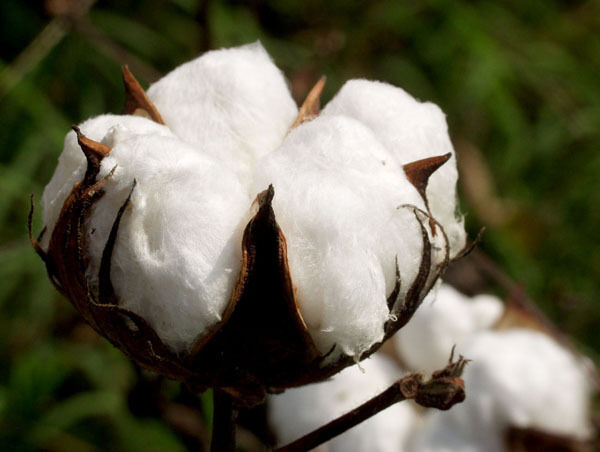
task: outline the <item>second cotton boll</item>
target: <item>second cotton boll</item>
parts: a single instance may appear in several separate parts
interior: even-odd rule
[[[591,435],[588,406],[590,398],[590,384],[584,365],[551,338],[541,333],[529,330],[514,329],[507,331],[487,331],[475,335],[464,348],[464,353],[472,362],[466,367],[464,377],[468,395],[465,401],[448,412],[428,412],[425,424],[415,441],[415,450],[422,452],[449,452],[478,451],[501,452],[505,450],[506,431],[509,427],[532,428],[552,435],[562,435],[576,439],[587,440]]]

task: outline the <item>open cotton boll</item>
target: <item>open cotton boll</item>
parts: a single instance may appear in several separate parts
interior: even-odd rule
[[[111,262],[111,279],[121,306],[142,316],[153,328],[162,340],[175,351],[189,350],[196,338],[221,319],[221,315],[230,298],[232,290],[239,273],[241,257],[240,247],[242,230],[247,220],[247,211],[251,201],[235,174],[210,156],[203,155],[185,143],[175,138],[156,135],[137,135],[117,143],[103,160],[99,177],[103,177],[116,168],[104,187],[105,195],[94,205],[86,226],[88,233],[88,278],[93,288],[97,281],[100,259],[118,210],[125,200],[135,179],[137,183],[132,194],[130,206],[122,218]]]
[[[449,137],[445,116],[438,106],[429,102],[422,103],[400,88],[381,82],[362,80],[349,80],[323,110],[322,115],[345,115],[355,118],[371,129],[375,135],[401,165],[429,157],[451,153],[454,157],[454,150]],[[456,213],[457,206],[455,189],[458,176],[455,158],[451,158],[430,177],[426,193],[432,214],[444,227],[450,243],[451,255],[457,254],[465,245],[466,237],[462,218],[457,218]]]
[[[268,396],[268,418],[280,444],[288,443],[340,416],[363,403],[384,390],[401,376],[401,371],[394,363],[385,357],[376,354],[361,363],[363,370],[357,365],[347,368],[329,380],[324,382],[291,389],[279,395]],[[320,451],[327,452],[402,452],[409,437],[412,434],[417,417],[416,411],[410,403],[399,403],[392,406],[321,446]]]
[[[50,181],[45,187],[42,198],[43,214],[43,221],[47,229],[40,243],[43,249],[47,248],[51,235],[64,203],[73,188],[74,184],[82,179],[86,169],[86,158],[79,145],[74,131],[70,131],[65,137],[63,150],[58,160],[58,164]],[[173,136],[168,128],[145,118],[129,116],[105,114],[89,119],[79,125],[81,132],[90,139],[102,142],[111,147],[115,145],[120,141],[134,135],[155,134],[163,136]]]
[[[399,167],[369,129],[354,119],[342,116],[317,118],[294,129],[280,147],[259,161],[254,178],[254,192],[262,191],[271,183],[275,191],[273,206],[277,220],[286,238],[290,273],[297,292],[301,313],[319,350],[326,354],[335,343],[338,350],[350,355],[359,355],[383,337],[383,325],[390,315],[386,300],[394,285],[396,255],[402,279],[403,290],[407,290],[417,273],[422,251],[422,240],[419,224],[410,210],[397,208],[403,203],[422,205],[422,201]]]
[[[507,427],[533,428],[552,434],[568,436],[583,440],[588,439],[591,433],[588,409],[590,386],[585,368],[574,356],[548,336],[531,330],[517,329],[499,332],[481,332],[464,349],[465,356],[471,360],[464,373],[465,386],[468,394],[464,402],[446,413],[434,413],[419,437],[417,451],[462,451],[467,449],[447,447],[449,443],[465,443],[478,445],[478,450],[503,451],[504,434]]]
[[[406,365],[412,370],[431,372],[444,367],[447,362],[453,346],[457,345],[457,353],[463,353],[463,347],[475,333],[489,328],[500,319],[505,306],[499,298],[489,295],[479,295],[471,298],[462,294],[448,284],[441,284],[437,290],[432,290],[425,299],[422,304],[405,327],[395,335],[393,339],[396,347]]]
[[[149,88],[148,96],[156,106],[167,124],[177,136],[219,159],[228,165],[246,180],[253,166],[255,159],[269,152],[281,143],[298,112],[282,73],[274,64],[260,42],[234,48],[211,51],[194,60],[181,65]]]

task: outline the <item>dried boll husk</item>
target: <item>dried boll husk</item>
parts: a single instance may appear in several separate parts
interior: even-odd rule
[[[64,155],[44,198],[47,232],[34,246],[47,265],[51,279],[96,330],[141,365],[200,389],[209,386],[222,388],[249,404],[261,401],[265,394],[324,379],[374,352],[384,340],[405,325],[450,261],[450,245],[444,230],[462,222],[453,216],[440,223],[428,210],[427,182],[452,156],[451,152],[414,162],[397,159],[370,125],[341,113],[317,117],[319,83],[294,121],[297,108],[289,108],[284,80],[261,47],[253,46],[209,53],[156,83],[147,96],[127,69],[123,72],[128,94],[125,111],[147,118],[102,116],[85,123],[66,139]],[[192,88],[183,96],[170,96],[172,89],[205,76],[207,95]],[[248,68],[244,82],[224,73],[222,81],[211,81],[222,68]],[[236,111],[252,116],[254,109],[262,110],[251,126],[234,118]],[[197,116],[189,116],[193,102],[198,104]],[[214,158],[221,143],[223,158]],[[184,125],[177,124],[177,105]],[[263,99],[271,88],[276,94]],[[255,62],[260,70],[250,73]],[[454,185],[445,188],[454,195]]]

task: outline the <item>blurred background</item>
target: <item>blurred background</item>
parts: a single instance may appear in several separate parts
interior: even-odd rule
[[[323,101],[330,99],[346,79],[360,77],[383,80],[402,87],[420,99],[434,101],[446,112],[461,171],[461,203],[472,238],[482,226],[488,227],[480,247],[505,274],[520,287],[573,342],[577,348],[599,363],[600,293],[600,1],[418,1],[374,0],[366,1],[197,0],[41,1],[1,0],[0,11],[0,450],[92,451],[97,450],[182,450],[200,447],[210,426],[210,395],[195,397],[177,384],[138,370],[121,354],[82,323],[70,304],[54,290],[27,239],[26,224],[30,192],[39,198],[52,173],[69,125],[104,112],[120,113],[124,99],[119,66],[126,63],[144,86],[205,50],[261,40],[290,81],[294,96],[299,102],[321,74],[328,76]],[[250,451],[256,444],[249,434],[241,443]],[[33,230],[42,228],[38,211]],[[470,285],[466,274],[461,284]]]

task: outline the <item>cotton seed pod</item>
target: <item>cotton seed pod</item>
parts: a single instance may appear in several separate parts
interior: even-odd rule
[[[405,324],[451,260],[460,256],[465,242],[461,218],[454,215],[456,170],[445,121],[437,106],[419,103],[399,88],[373,82],[349,83],[332,102],[333,107],[319,115],[319,96],[325,80],[319,81],[298,111],[290,95],[284,78],[259,43],[211,52],[178,68],[150,87],[147,95],[127,68],[122,72],[126,88],[125,115],[106,115],[88,120],[67,135],[62,156],[43,197],[45,232],[32,244],[46,264],[50,278],[93,328],[139,364],[198,389],[217,386],[249,404],[261,401],[266,394],[324,379],[373,353],[391,335]],[[351,104],[368,102],[369,87],[376,98],[382,88],[397,96],[389,101],[399,114],[383,128],[376,119],[343,106],[345,99],[357,97]],[[407,130],[404,119],[412,110],[423,117]],[[429,189],[428,180],[437,179],[435,192]]]

